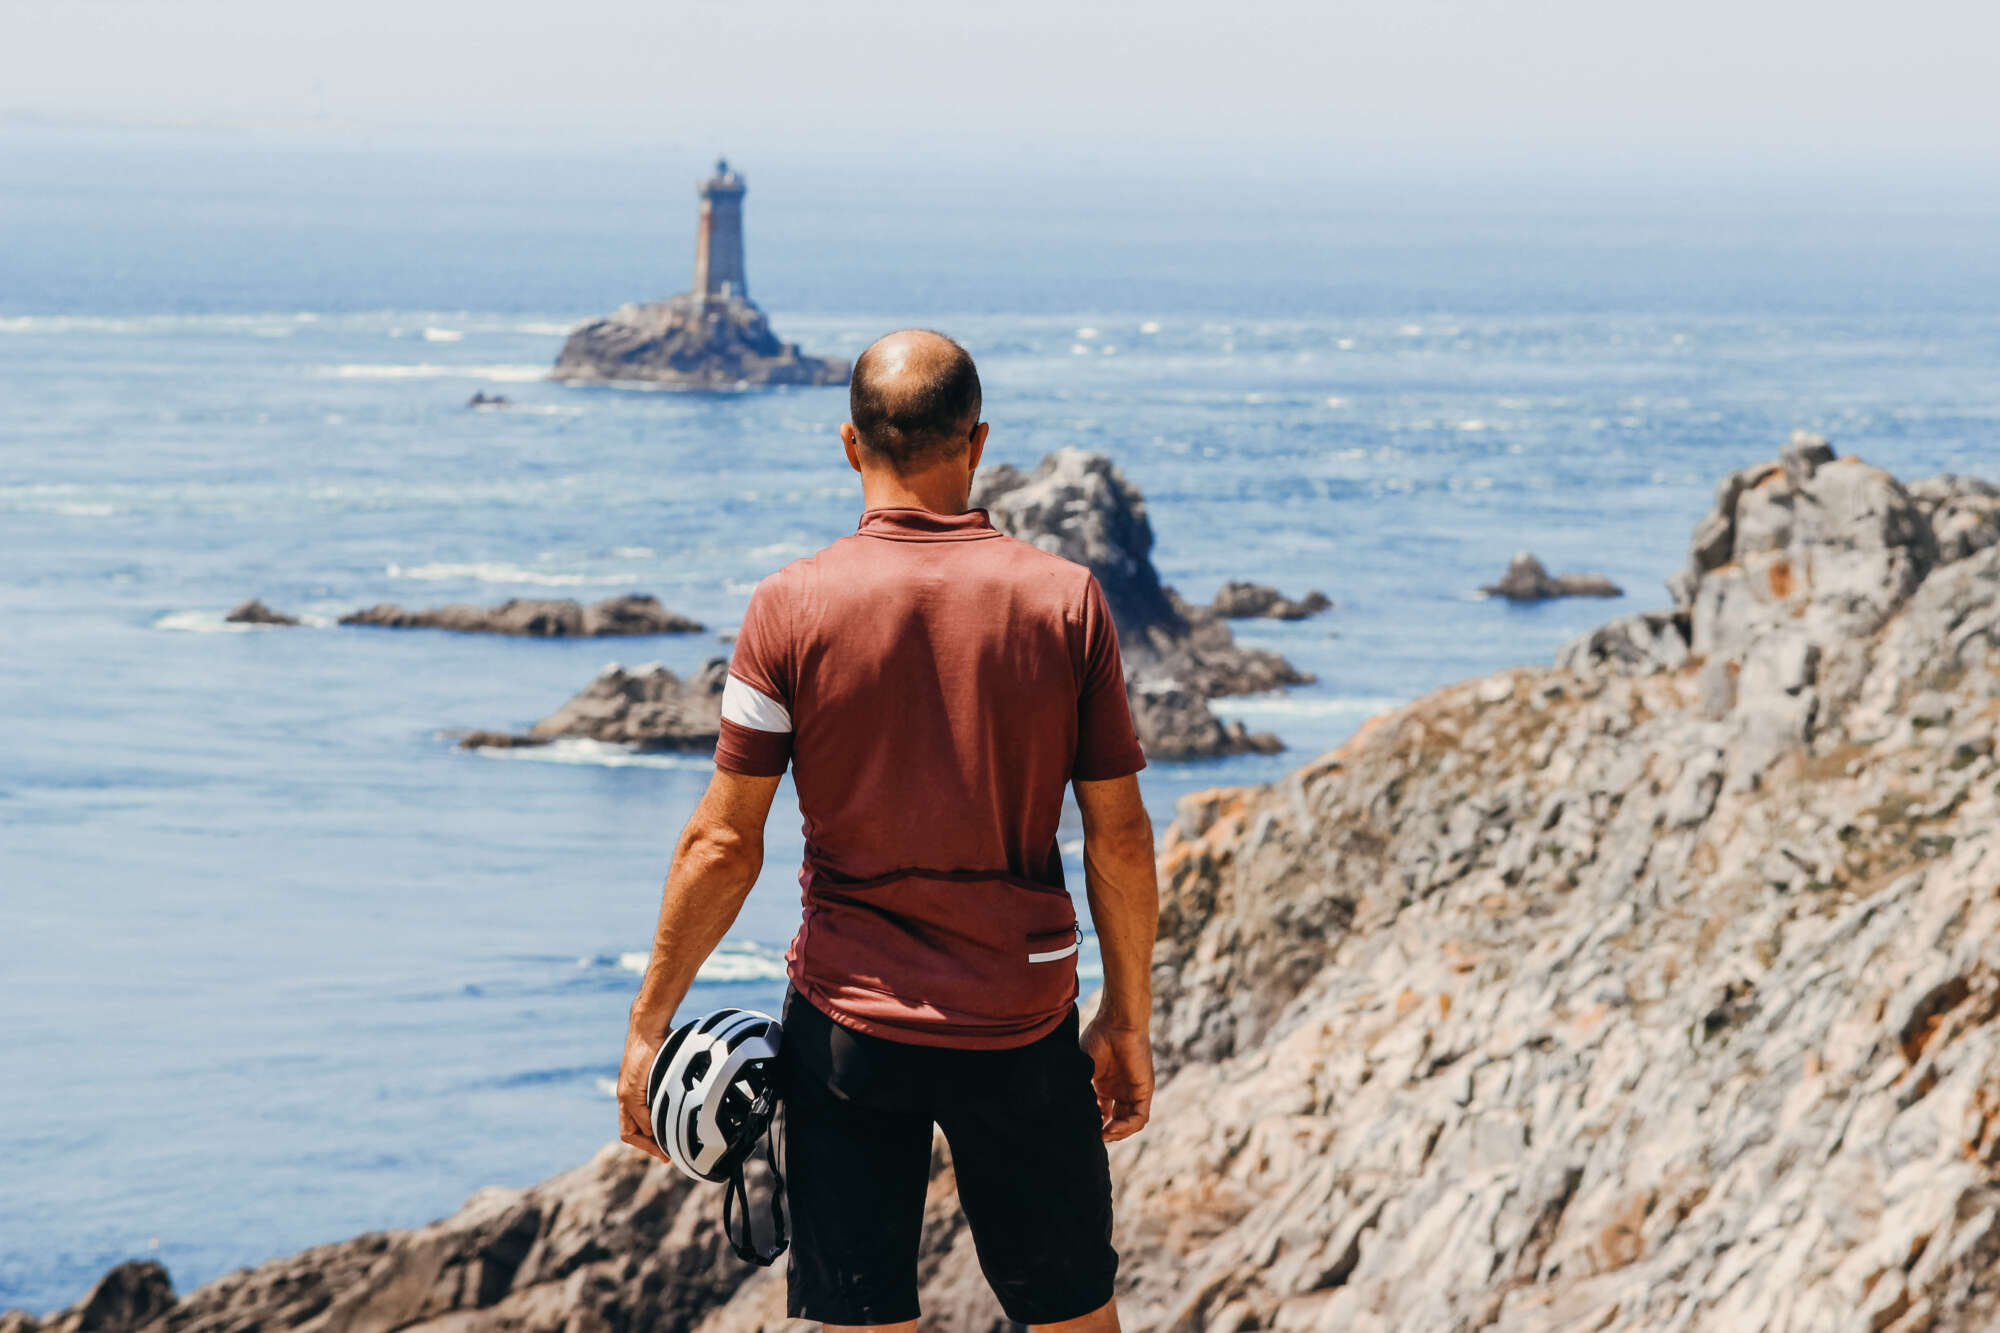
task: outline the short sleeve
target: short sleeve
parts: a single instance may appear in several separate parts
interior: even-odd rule
[[[713,759],[718,768],[749,776],[779,776],[789,766],[793,745],[793,684],[791,666],[794,658],[781,584],[773,577],[764,579],[753,592],[735,643],[722,697],[722,717]]]
[[[1099,781],[1130,775],[1145,767],[1146,761],[1133,726],[1115,625],[1098,581],[1093,574],[1087,581],[1081,613],[1083,657],[1078,703],[1078,746],[1071,773],[1072,780]]]

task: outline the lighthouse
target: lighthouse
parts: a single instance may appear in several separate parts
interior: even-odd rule
[[[810,356],[776,335],[763,312],[748,298],[742,232],[742,202],[746,189],[743,178],[719,158],[713,176],[697,183],[699,206],[693,279],[690,289],[663,300],[629,305],[573,330],[558,356],[551,378],[572,383],[630,383],[705,391],[738,391],[771,386],[847,384],[852,367],[846,359]]]
[[[713,177],[698,183],[699,209],[692,294],[704,301],[717,298],[747,300],[742,231],[742,201],[747,189],[740,175],[728,167],[726,160],[718,159]]]

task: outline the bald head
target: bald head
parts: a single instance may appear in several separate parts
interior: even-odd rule
[[[869,346],[855,362],[850,383],[850,410],[853,427],[867,451],[889,462],[899,473],[923,467],[967,447],[978,423],[982,400],[980,382],[971,356],[954,340],[930,330],[904,330],[887,335]]]

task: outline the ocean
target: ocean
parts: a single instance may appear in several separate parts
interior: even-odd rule
[[[558,386],[541,378],[576,322],[686,285],[699,154],[667,147],[548,150],[269,135],[14,128],[0,131],[0,1013],[0,1308],[67,1305],[119,1259],[159,1258],[183,1290],[230,1268],[361,1231],[440,1217],[481,1186],[535,1183],[616,1137],[610,1086],[673,839],[708,777],[707,761],[575,743],[504,755],[455,751],[444,730],[525,727],[615,659],[689,669],[716,655],[761,575],[850,531],[861,505],[838,445],[839,389],[708,396]],[[1149,767],[1141,780],[1157,822],[1196,789],[1271,780],[1339,742],[1368,716],[1451,680],[1536,661],[1615,613],[1656,606],[1717,480],[1805,426],[1904,476],[1996,468],[2000,274],[1990,193],[1832,181],[1466,178],[1091,159],[923,164],[796,153],[744,157],[750,287],[783,338],[849,357],[887,328],[924,323],[958,335],[981,363],[993,461],[1026,466],[1062,445],[1108,452],[1146,496],[1163,578],[1199,602],[1232,578],[1328,592],[1337,609],[1300,623],[1237,622],[1238,639],[1282,651],[1317,683],[1217,707],[1287,741],[1284,754]],[[647,591],[711,627],[705,635],[567,643],[334,627],[347,609]],[[787,788],[770,823],[765,874],[688,1003],[774,1006],[797,903],[798,820]],[[1625,598],[1515,607],[1474,596],[1518,548],[1622,583]],[[251,595],[310,621],[297,630],[229,627],[222,614]],[[505,410],[468,410],[474,391],[505,394]],[[1063,834],[1073,884],[1082,884],[1075,827]]]

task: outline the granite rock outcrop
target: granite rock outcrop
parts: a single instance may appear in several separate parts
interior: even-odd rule
[[[1623,589],[1601,574],[1573,573],[1556,576],[1550,574],[1540,559],[1530,552],[1522,551],[1513,556],[1505,573],[1496,583],[1484,585],[1479,590],[1483,595],[1515,602],[1532,602],[1567,597],[1591,597],[1614,598],[1624,596]]]
[[[1266,618],[1284,620],[1300,620],[1331,608],[1334,603],[1327,595],[1315,589],[1298,599],[1286,598],[1274,587],[1241,581],[1229,581],[1217,592],[1208,610],[1227,619]]]
[[[715,657],[685,679],[657,662],[628,670],[619,663],[607,664],[587,687],[524,734],[472,730],[455,734],[460,749],[511,748],[542,745],[562,739],[586,739],[644,750],[711,751],[720,732],[721,698],[727,675],[727,660]]]
[[[1517,668],[1450,687],[1373,720],[1344,745],[1267,786],[1211,790],[1182,800],[1160,843],[1163,909],[1153,962],[1161,1084],[1148,1130],[1114,1149],[1124,1323],[1131,1329],[1769,1333],[1972,1333],[2000,1326],[2000,497],[1985,483],[1950,477],[1911,484],[1808,443],[1724,481],[1666,610],[1622,619],[1565,647],[1556,666]],[[535,1191],[483,1194],[446,1223],[349,1241],[221,1279],[132,1327],[161,1331],[329,1327],[486,1333],[660,1327],[718,1332],[782,1326],[782,1275],[736,1266],[714,1237],[715,1199],[617,1147]],[[953,1329],[1001,1329],[950,1198],[940,1149],[922,1267],[926,1316]],[[77,1328],[17,1317],[4,1333]]]
[[[785,385],[839,385],[847,383],[851,367],[846,360],[811,356],[777,337],[762,310],[745,297],[703,298],[685,292],[666,301],[629,305],[577,329],[568,337],[551,374],[552,379],[574,383],[637,383],[694,390],[727,391]]]
[[[493,608],[460,603],[427,610],[407,610],[395,604],[378,604],[340,617],[340,625],[391,628],[428,628],[467,633],[484,633],[543,638],[623,636],[703,632],[704,625],[665,608],[655,597],[635,594],[608,598],[587,606],[571,599],[511,599]]]

